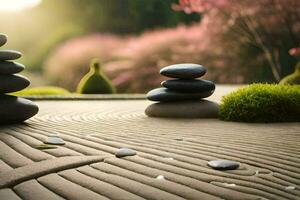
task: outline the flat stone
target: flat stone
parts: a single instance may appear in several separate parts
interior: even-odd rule
[[[154,89],[147,93],[147,99],[153,101],[169,102],[174,101],[178,101],[195,100],[199,100],[210,96],[213,94],[214,90],[201,92],[194,93],[190,93],[178,92],[170,90],[166,88],[156,88],[158,89]]]
[[[136,155],[136,151],[133,150],[128,148],[120,148],[120,150],[119,148],[115,154],[115,156],[119,158],[128,156],[132,156]]]
[[[213,82],[206,80],[196,80],[198,79],[193,80],[175,79],[171,80],[167,80],[162,82],[161,85],[164,87],[174,91],[185,92],[197,92],[214,91],[215,89],[215,85]]]
[[[189,79],[198,78],[202,76],[206,73],[206,69],[201,65],[189,63],[186,63],[182,64],[178,64],[172,65],[165,67],[160,70],[160,74],[165,76],[167,77],[174,78]]]
[[[19,63],[14,62],[0,61],[0,74],[13,74],[18,73],[24,70],[25,68],[25,66]]]
[[[208,162],[208,166],[212,167],[213,169],[220,170],[233,170],[238,168],[240,164],[238,162],[227,160],[213,160]]]
[[[61,138],[57,136],[49,136],[44,143],[46,144],[57,145],[64,145],[65,143],[65,141]]]
[[[0,33],[0,47],[4,45],[5,43],[6,45],[7,40],[7,36],[3,34]]]
[[[30,81],[25,77],[21,75],[1,75],[0,73],[0,93],[9,93],[19,91],[29,86],[30,85]]]
[[[217,103],[205,100],[201,100],[200,101],[196,101],[174,102],[162,102],[153,104],[148,106],[145,111],[145,114],[150,117],[172,118],[218,118],[218,107],[219,107]]]
[[[30,118],[36,114],[38,113],[38,106],[32,102],[26,99],[8,95],[0,95],[0,124],[10,124],[19,123],[24,121]]]
[[[19,52],[14,50],[0,50],[0,61],[13,60],[20,58],[23,55]]]

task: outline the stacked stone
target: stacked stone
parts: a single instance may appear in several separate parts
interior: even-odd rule
[[[32,102],[26,99],[13,96],[6,94],[9,93],[16,92],[25,88],[29,86],[30,82],[26,77],[15,74],[24,70],[24,65],[16,62],[11,61],[21,57],[22,55],[20,52],[12,50],[0,50],[0,124],[10,124],[22,122],[26,120],[35,115],[38,111],[38,106]],[[0,47],[7,43],[7,36],[0,33]]]
[[[148,107],[145,112],[147,116],[154,117],[163,117],[186,118],[213,118],[218,116],[218,105],[217,103],[202,99],[212,95],[215,89],[215,85],[212,81],[197,79],[206,74],[206,70],[203,66],[196,64],[191,64],[187,63],[185,64],[178,64],[165,67],[161,69],[160,74],[173,79],[166,80],[161,83],[162,87],[152,90],[147,94],[147,98],[152,101],[157,101],[160,103],[156,103],[149,106]]]

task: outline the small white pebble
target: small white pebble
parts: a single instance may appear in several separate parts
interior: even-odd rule
[[[288,186],[284,189],[289,190],[295,190],[296,188],[296,186]]]
[[[59,145],[64,145],[65,143],[65,141],[61,138],[58,136],[49,136],[44,143],[46,144]]]
[[[226,187],[235,187],[237,185],[235,184],[224,183],[222,184]]]
[[[128,148],[120,148],[120,150],[119,148],[115,154],[115,156],[121,158],[119,157],[132,156],[136,155],[136,151],[133,150]]]
[[[233,161],[229,160],[217,159],[219,160],[214,160],[208,161],[208,166],[209,166],[214,169],[219,170],[233,170],[239,168],[240,164],[240,163]]]
[[[160,175],[155,178],[158,180],[165,180],[165,177],[162,175]]]

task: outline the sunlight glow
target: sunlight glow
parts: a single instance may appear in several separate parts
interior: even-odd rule
[[[11,12],[24,10],[24,9],[36,6],[40,3],[41,3],[42,0],[0,0],[0,12]]]

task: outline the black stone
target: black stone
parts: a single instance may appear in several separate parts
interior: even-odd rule
[[[30,85],[30,81],[25,77],[20,75],[0,75],[0,93],[9,93],[19,91],[29,86]]]
[[[0,61],[13,60],[20,58],[23,55],[20,52],[12,50],[0,50]]]
[[[13,124],[22,122],[30,118],[36,114],[38,113],[38,106],[32,102],[26,99],[8,95],[0,95],[0,124]]]
[[[197,93],[183,93],[172,91],[166,88],[158,88],[153,90],[152,90],[147,94],[147,98],[152,101],[157,101],[166,102],[177,101],[196,100],[200,100],[200,99],[208,97],[212,95],[213,91],[208,91]]]
[[[240,164],[238,162],[227,160],[213,160],[208,162],[208,166],[212,167],[213,169],[220,170],[233,170],[238,168]]]
[[[13,74],[18,73],[24,70],[25,68],[25,66],[19,63],[13,62],[4,61],[0,61],[0,74]]]
[[[167,80],[162,82],[161,84],[162,86],[174,91],[185,92],[197,92],[214,91],[215,89],[215,85],[213,82],[205,80],[190,80],[178,79],[174,79],[172,80]]]
[[[160,74],[165,76],[167,77],[174,78],[189,79],[198,78],[202,76],[206,73],[206,70],[202,65],[187,63],[183,64],[178,64],[172,65],[165,67],[160,70]]]
[[[7,40],[7,36],[3,34],[0,33],[0,47],[4,45],[5,43],[6,45]]]

